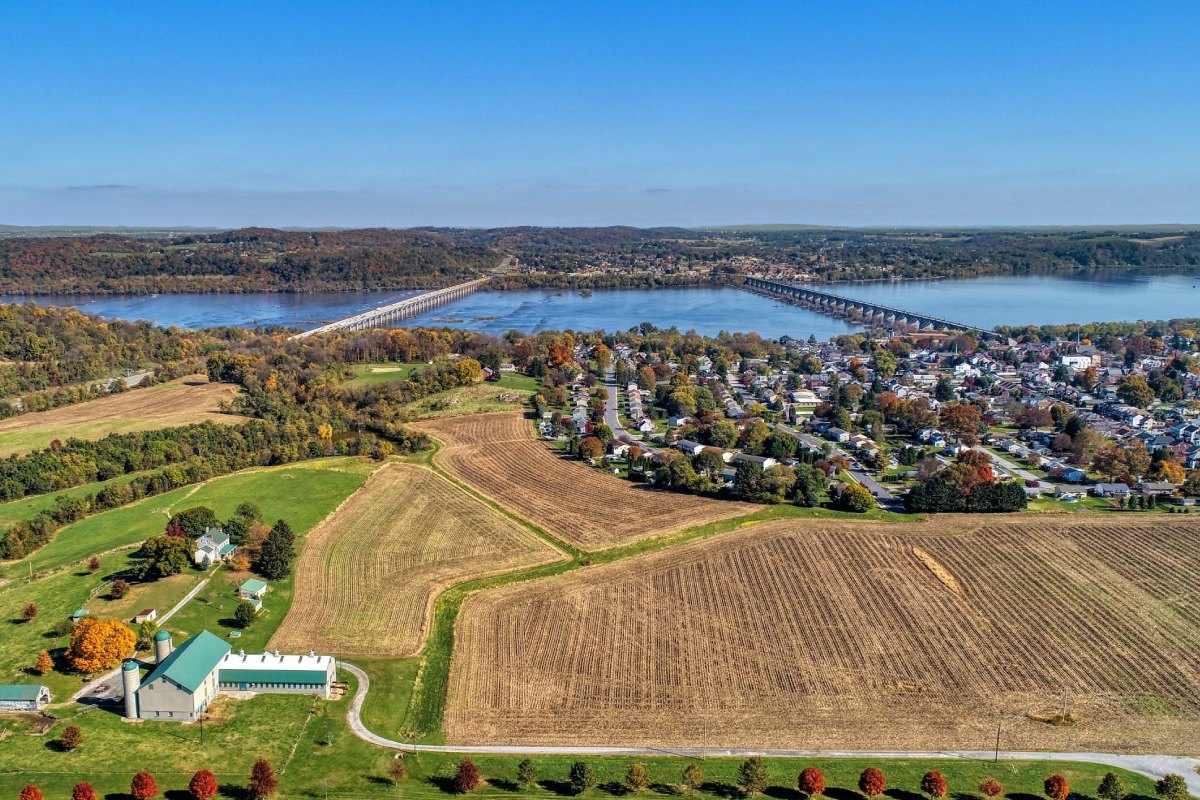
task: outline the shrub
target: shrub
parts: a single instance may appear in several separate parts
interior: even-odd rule
[[[886,779],[883,773],[875,767],[867,767],[861,774],[858,783],[859,790],[868,797],[876,797],[882,794],[886,788]]]
[[[798,780],[798,789],[810,797],[823,795],[826,787],[825,779],[821,770],[816,767],[806,767],[800,774]]]
[[[101,561],[97,555],[93,555],[87,560],[87,565],[90,572],[95,573],[101,568]]]
[[[980,791],[988,798],[996,798],[1002,796],[1004,792],[1003,787],[996,779],[989,777],[979,787]]]
[[[535,783],[536,779],[536,769],[533,762],[527,758],[518,763],[517,770],[517,780],[520,785],[528,787]]]
[[[216,779],[213,773],[206,769],[201,769],[194,774],[189,783],[188,790],[195,800],[209,800],[217,794],[218,786]]]
[[[22,619],[27,622],[33,620],[38,615],[39,611],[38,606],[34,603],[30,602],[23,607],[22,614]]]
[[[633,791],[639,791],[648,787],[649,783],[649,777],[645,766],[641,763],[633,763],[627,772],[625,780],[627,786]]]
[[[693,791],[699,788],[703,783],[704,777],[702,769],[699,765],[693,763],[686,766],[682,774],[682,782],[689,790]]]
[[[1060,774],[1054,774],[1045,780],[1044,785],[1044,793],[1051,800],[1067,800],[1070,793],[1069,785],[1065,777]]]
[[[480,787],[483,782],[483,778],[473,760],[468,757],[464,757],[459,762],[454,779],[454,785],[455,791],[461,794],[466,794]]]
[[[53,669],[53,662],[47,650],[42,650],[39,653],[32,671],[39,675],[44,675]]]
[[[71,800],[99,800],[96,792],[91,784],[87,782],[82,782],[73,787],[71,795]]]
[[[762,792],[767,787],[767,778],[765,766],[760,757],[754,756],[743,761],[739,768],[737,781],[737,785],[746,796]]]
[[[1105,774],[1099,785],[1097,792],[1097,796],[1102,800],[1124,800],[1128,792],[1123,782],[1119,776],[1110,771]]]
[[[25,786],[20,792],[18,796],[18,800],[44,800],[44,796],[40,789],[35,785],[30,784]]]
[[[68,725],[63,730],[58,740],[59,747],[64,751],[72,751],[82,744],[83,740],[83,736],[79,727],[75,725]]]
[[[141,771],[133,776],[130,787],[130,793],[135,800],[148,800],[151,798],[156,797],[159,793],[157,785],[153,775],[146,771]]]
[[[595,773],[591,766],[585,762],[580,761],[572,763],[568,775],[568,783],[571,789],[574,794],[579,794],[596,785],[597,779]]]
[[[921,781],[921,791],[933,798],[938,799],[946,797],[947,792],[947,785],[944,777],[938,770],[931,770],[924,775]]]
[[[269,761],[263,758],[258,758],[252,768],[249,787],[251,796],[255,800],[262,800],[275,794],[278,788],[278,779]]]
[[[115,599],[121,599],[128,593],[129,587],[128,582],[122,579],[113,580],[109,593],[110,598]]]
[[[393,782],[398,782],[406,777],[407,773],[407,767],[403,756],[395,758],[389,772]]]
[[[849,484],[843,491],[840,497],[840,505],[845,509],[857,513],[864,513],[874,507],[875,503],[874,497],[868,489],[860,484]]]
[[[1185,779],[1181,776],[1177,774],[1167,774],[1163,778],[1156,782],[1155,789],[1156,794],[1164,800],[1187,800],[1189,796],[1187,785]]]

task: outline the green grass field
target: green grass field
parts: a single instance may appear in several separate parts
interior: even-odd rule
[[[343,385],[349,388],[362,388],[376,385],[382,383],[394,382],[408,377],[415,370],[426,365],[422,363],[390,362],[380,362],[367,365],[356,365],[354,369],[356,377]]]
[[[121,476],[105,481],[99,481],[46,494],[23,498],[0,504],[0,529],[19,521],[30,519],[40,512],[53,506],[57,497],[76,497],[94,494],[107,486],[128,483],[147,472],[139,472]]]
[[[163,531],[169,510],[208,504],[219,516],[228,516],[243,500],[258,503],[267,521],[286,518],[299,535],[311,528],[359,487],[376,465],[356,459],[340,458],[238,473],[90,517],[65,529],[58,539],[26,561],[49,571],[31,582],[22,578],[28,568],[25,561],[8,566],[8,583],[0,588],[0,682],[43,682],[62,699],[80,686],[81,677],[54,672],[40,678],[23,673],[42,648],[56,652],[67,643],[49,632],[76,609],[85,605],[94,616],[127,615],[132,608],[157,607],[163,613],[203,577],[197,570],[158,583],[134,584],[127,598],[114,602],[96,593],[112,576],[130,568],[133,544]],[[282,617],[290,600],[290,581],[282,581],[268,597],[265,614],[249,631],[244,641],[261,647]],[[205,603],[205,592],[167,626],[191,632],[229,617],[220,607],[220,601]],[[82,564],[91,553],[123,545],[129,548],[102,556],[102,568],[93,575]],[[39,614],[31,623],[19,622],[22,608],[30,601],[38,606]],[[221,572],[210,582],[211,592],[224,591]],[[213,631],[223,635],[222,627]]]
[[[0,751],[0,796],[13,797],[29,782],[39,786],[48,798],[66,798],[75,782],[88,779],[102,797],[125,798],[132,773],[145,767],[154,774],[164,797],[183,797],[190,774],[203,767],[215,771],[224,797],[241,797],[254,758],[269,758],[280,777],[279,798],[444,798],[453,794],[449,784],[460,755],[406,752],[407,777],[396,783],[387,776],[397,753],[366,744],[352,734],[344,720],[349,700],[317,701],[301,696],[261,695],[247,701],[223,701],[213,705],[216,720],[205,725],[202,745],[199,726],[149,722],[130,726],[109,709],[75,707],[46,735],[29,735],[15,722]],[[1074,763],[969,761],[960,759],[899,760],[889,759],[767,759],[768,798],[800,797],[794,791],[799,770],[818,765],[824,772],[833,800],[859,800],[856,779],[863,768],[874,765],[886,774],[889,800],[917,800],[921,775],[928,769],[940,769],[955,800],[973,800],[981,796],[976,788],[985,778],[996,777],[1013,800],[1041,798],[1043,780],[1055,771],[1067,777],[1077,800],[1092,797],[1107,767]],[[686,765],[697,764],[705,775],[698,797],[737,797],[735,786],[740,759],[532,756],[538,780],[528,788],[515,782],[518,755],[480,755],[473,758],[488,782],[471,796],[491,798],[553,798],[570,793],[565,781],[572,762],[583,759],[595,769],[598,786],[585,792],[583,798],[623,796],[671,797],[685,793],[677,786]],[[83,731],[84,743],[72,753],[58,752],[51,744],[66,724],[77,724]],[[649,789],[628,794],[622,780],[634,762],[645,764],[651,781]],[[1153,796],[1153,783],[1146,778],[1118,770],[1135,800]]]

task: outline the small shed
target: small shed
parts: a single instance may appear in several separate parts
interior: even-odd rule
[[[79,608],[74,611],[70,617],[71,623],[77,623],[88,615],[89,611],[85,608]]]
[[[133,624],[141,624],[150,621],[156,621],[158,617],[158,613],[156,608],[150,608],[139,611],[133,618]]]
[[[261,601],[268,589],[268,584],[261,580],[252,578],[245,581],[237,590],[237,595],[242,598],[250,600],[257,600]]]
[[[0,685],[0,711],[32,712],[41,711],[51,700],[51,695],[48,687],[40,685]]]

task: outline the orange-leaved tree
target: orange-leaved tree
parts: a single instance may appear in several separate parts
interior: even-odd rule
[[[989,777],[979,787],[980,791],[988,798],[996,798],[1002,796],[1004,792],[1003,786],[994,778]]]
[[[159,792],[156,782],[152,774],[146,771],[140,771],[134,775],[131,781],[130,789],[130,793],[135,800],[148,800],[157,796]]]
[[[71,796],[71,800],[98,800],[98,796],[95,790],[91,784],[87,782],[82,782],[73,787]]]
[[[194,774],[189,783],[189,791],[195,800],[209,800],[217,794],[218,790],[218,785],[213,773],[206,769],[201,769]]]
[[[53,664],[52,659],[47,650],[41,650],[37,658],[33,670],[39,675],[44,675],[53,669]]]
[[[924,793],[937,800],[946,796],[947,792],[947,784],[945,779],[939,771],[935,770],[931,770],[924,775],[921,781],[921,789]]]
[[[1065,777],[1060,774],[1054,774],[1045,780],[1044,785],[1044,793],[1051,800],[1067,800],[1070,793],[1069,785]]]
[[[253,765],[250,780],[250,795],[255,800],[262,800],[275,794],[278,788],[279,781],[269,761],[264,758],[258,758]]]
[[[861,774],[858,783],[860,791],[868,797],[876,797],[882,794],[886,788],[886,779],[883,773],[879,769],[872,767],[867,767]]]
[[[821,770],[816,767],[807,767],[799,774],[798,783],[798,789],[810,797],[816,797],[824,794],[826,786],[825,778]]]
[[[44,796],[41,790],[35,785],[30,784],[25,786],[20,792],[18,796],[18,800],[44,800]]]
[[[71,634],[71,639],[66,652],[67,661],[73,669],[83,673],[94,673],[117,666],[124,659],[132,655],[136,648],[136,634],[129,626],[117,620],[85,618],[78,622]]]

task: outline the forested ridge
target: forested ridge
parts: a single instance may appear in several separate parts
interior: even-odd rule
[[[505,255],[516,257],[515,269],[496,283],[497,288],[560,287],[646,287],[723,283],[744,272],[827,281],[927,278],[1036,272],[1048,273],[1114,269],[1187,269],[1200,267],[1200,232],[1189,230],[976,231],[763,229],[691,230],[676,228],[616,228],[376,229],[333,231],[285,231],[255,227],[217,233],[191,233],[162,238],[104,233],[92,236],[0,237],[0,292],[49,294],[58,292],[125,293],[361,290],[427,288],[447,285],[491,272]]]

